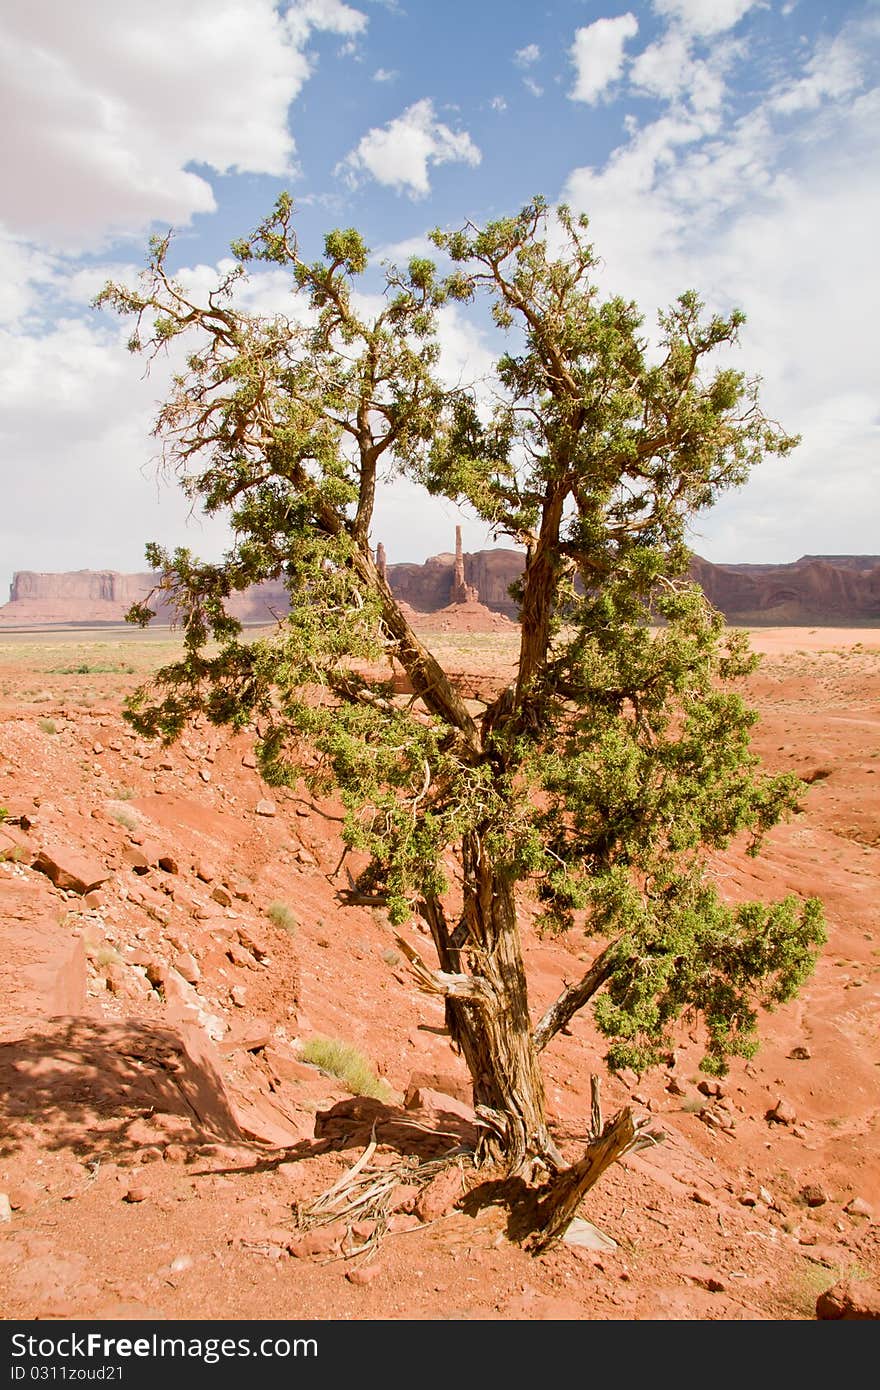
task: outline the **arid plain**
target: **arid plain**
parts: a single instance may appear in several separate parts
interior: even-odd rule
[[[746,693],[761,713],[753,744],[771,769],[793,769],[808,783],[798,815],[772,833],[758,861],[734,844],[716,864],[728,896],[818,894],[825,902],[830,937],[814,976],[797,1001],[762,1019],[762,1050],[718,1084],[700,1076],[698,1035],[683,1027],[663,1070],[603,1080],[606,1112],[628,1101],[653,1112],[665,1141],[613,1168],[589,1196],[583,1215],[614,1242],[601,1250],[566,1244],[535,1260],[507,1238],[503,1212],[468,1195],[480,1180],[465,1158],[427,1185],[414,1169],[473,1137],[465,1072],[444,1037],[442,1005],[419,992],[383,911],[351,900],[352,857],[342,860],[338,805],[260,784],[251,737],[199,726],[168,750],[137,738],[122,720],[123,697],[175,648],[168,633],[106,630],[0,634],[0,976],[0,1233],[0,1316],[17,1317],[484,1319],[812,1318],[821,1292],[843,1281],[880,1282],[880,629],[758,628],[752,643],[765,656]],[[586,1013],[547,1049],[546,1074],[555,1135],[573,1153],[584,1131],[601,1044]],[[468,699],[484,699],[503,684],[513,658],[514,626],[492,632],[430,632]],[[582,933],[542,941],[523,907],[535,1015],[597,949]],[[343,1080],[314,1062],[316,1037],[352,1044],[374,1069],[383,1099],[354,1099]],[[368,1145],[374,1125],[377,1144],[361,1174],[345,1177]],[[317,1211],[313,1201],[338,1182],[337,1202]],[[415,922],[404,933],[429,958]]]

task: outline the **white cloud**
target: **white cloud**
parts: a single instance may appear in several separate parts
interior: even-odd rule
[[[539,98],[543,95],[544,91],[543,87],[536,82],[530,77],[524,78],[524,85],[533,97]]]
[[[863,55],[853,43],[850,34],[843,34],[822,43],[807,64],[804,76],[788,84],[778,95],[773,103],[774,109],[786,115],[815,110],[820,107],[825,99],[838,100],[851,94],[861,86],[863,78]],[[875,36],[880,30],[880,25],[874,23]]]
[[[516,65],[524,68],[532,65],[540,59],[541,55],[540,47],[535,43],[531,43],[515,52],[513,61]]]
[[[387,83],[395,81],[399,76],[398,70],[391,70],[381,67],[376,69],[372,76],[372,80],[378,83]]]
[[[368,21],[364,14],[339,0],[294,0],[285,16],[285,23],[299,46],[307,41],[311,29],[326,31],[352,38],[364,32]]]
[[[373,127],[337,167],[337,171],[356,183],[365,175],[370,175],[379,183],[401,191],[407,190],[412,197],[423,197],[430,191],[429,166],[457,162],[475,166],[480,163],[481,153],[466,131],[455,132],[437,119],[431,100],[426,98],[413,104],[384,127]]]
[[[146,8],[136,0],[89,0],[89,4],[47,5],[9,0],[0,19],[0,116],[4,131],[4,177],[0,186],[0,217],[13,234],[69,246],[96,244],[113,233],[139,231],[155,219],[181,224],[216,207],[209,181],[189,166],[200,163],[220,172],[245,171],[283,176],[291,171],[295,147],[287,125],[287,110],[312,68],[304,46],[314,28],[355,35],[367,24],[363,14],[337,0],[298,0],[283,19],[271,0],[156,0]]]
[[[623,68],[625,43],[638,32],[638,23],[634,15],[629,12],[619,17],[599,19],[589,26],[577,30],[569,53],[576,70],[575,84],[569,95],[570,99],[595,104],[608,87],[619,78]]]
[[[492,98],[490,102],[491,109],[501,113],[505,112],[507,109],[507,101],[503,96],[497,95]]]
[[[681,27],[692,34],[707,37],[726,31],[735,26],[746,13],[757,5],[763,4],[764,0],[652,0],[653,10],[665,18],[677,20]]]
[[[416,235],[396,242],[383,244],[375,248],[371,256],[371,263],[376,264],[387,262],[401,266],[405,265],[412,257],[422,257],[437,262],[446,258],[430,240],[427,235]]]
[[[144,569],[144,543],[150,539],[191,546],[209,556],[220,556],[226,536],[225,525],[215,521],[187,521],[189,505],[177,488],[159,483],[151,462],[157,447],[148,435],[157,402],[168,389],[167,365],[159,361],[148,379],[124,350],[120,336],[95,323],[63,318],[45,336],[33,337],[0,333],[0,444],[14,503],[0,509],[0,603],[14,569],[116,568],[125,571]]]
[[[806,549],[842,553],[875,551],[878,508],[877,476],[876,329],[880,308],[874,244],[880,217],[880,165],[875,144],[880,121],[880,89],[866,90],[864,74],[875,31],[864,23],[852,25],[838,37],[834,63],[823,62],[824,47],[735,122],[723,124],[722,113],[688,110],[677,104],[678,86],[669,83],[670,107],[659,119],[642,128],[630,121],[628,138],[601,167],[573,170],[562,196],[590,216],[603,289],[637,299],[653,328],[653,311],[687,288],[697,288],[713,309],[745,308],[748,319],[734,364],[764,378],[762,397],[768,411],[805,440],[790,460],[765,462],[742,493],[728,497],[702,521],[693,544],[716,560],[792,560]]]

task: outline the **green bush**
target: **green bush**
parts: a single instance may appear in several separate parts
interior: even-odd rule
[[[386,1082],[376,1076],[367,1059],[355,1046],[338,1039],[316,1036],[306,1043],[302,1054],[303,1060],[338,1078],[352,1094],[369,1096],[385,1101],[390,1099],[392,1093]]]

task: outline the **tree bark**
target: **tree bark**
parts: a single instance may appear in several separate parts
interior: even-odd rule
[[[447,1021],[453,1041],[462,1052],[471,1074],[475,1108],[484,1132],[478,1156],[503,1161],[508,1174],[527,1172],[535,1159],[555,1170],[561,1160],[547,1128],[543,1078],[532,1036],[525,969],[521,951],[512,879],[492,863],[479,833],[471,833],[464,843],[464,911],[458,932],[451,934],[440,904],[435,900],[425,904],[425,915],[435,941],[442,971],[459,979],[464,968],[488,986],[476,1001],[459,995],[452,986],[446,993]]]
[[[639,1126],[635,1122],[632,1110],[627,1108],[618,1114],[588,1146],[583,1157],[552,1179],[537,1204],[533,1235],[529,1243],[531,1249],[536,1253],[546,1249],[564,1235],[583,1197],[610,1165],[630,1150],[640,1146]]]
[[[614,954],[615,941],[605,948],[578,982],[568,987],[547,1010],[534,1030],[533,1037],[536,1051],[540,1053],[549,1042],[599,990],[611,976],[615,967]]]

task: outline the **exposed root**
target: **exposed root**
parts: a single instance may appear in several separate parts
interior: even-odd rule
[[[372,1139],[358,1160],[336,1183],[305,1206],[297,1207],[295,1212],[298,1228],[308,1230],[342,1220],[348,1224],[348,1236],[342,1256],[347,1260],[363,1254],[368,1258],[377,1250],[382,1239],[387,1232],[392,1194],[401,1185],[424,1187],[453,1162],[461,1163],[466,1153],[460,1148],[453,1149],[439,1158],[424,1162],[405,1158],[395,1163],[379,1167],[369,1165],[377,1147],[374,1130]],[[356,1222],[369,1220],[375,1223],[372,1233],[359,1246],[353,1243],[352,1227]]]

